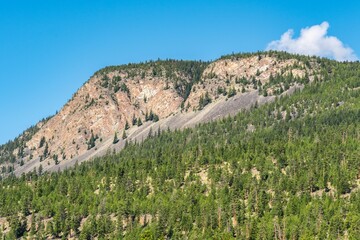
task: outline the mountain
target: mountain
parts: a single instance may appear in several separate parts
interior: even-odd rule
[[[101,86],[107,76],[110,80],[129,66],[109,67],[97,72],[79,91],[58,114],[41,122],[1,148],[3,156],[19,152],[19,146],[23,144],[24,165],[18,167],[14,162],[15,174],[6,174],[0,184],[0,237],[31,239],[261,239],[358,239],[360,231],[360,62],[338,62],[326,59],[288,54],[281,52],[265,52],[252,54],[231,54],[210,63],[186,62],[186,69],[176,61],[160,61],[131,66],[131,68],[148,69],[151,75],[156,65],[164,69],[171,62],[170,73],[176,72],[185,81],[175,81],[176,77],[159,80],[163,87],[154,95],[148,94],[156,86],[154,78],[145,85],[139,80],[140,87],[130,82],[142,77],[142,73],[129,78],[121,77],[119,88],[123,82],[130,91],[113,91],[115,84]],[[40,165],[39,156],[46,146],[51,154],[57,151],[51,145],[58,142],[56,135],[50,143],[47,136],[41,141],[47,129],[54,129],[51,133],[62,134],[61,116],[71,119],[94,118],[92,111],[105,111],[96,107],[116,106],[116,101],[120,103],[114,114],[119,114],[118,126],[111,121],[108,135],[104,134],[107,127],[91,123],[87,128],[89,133],[77,158],[84,162],[56,172],[58,166],[75,160],[59,160],[59,164],[51,166],[55,160],[44,158]],[[176,104],[158,108],[166,97],[156,98],[156,94],[169,95]],[[38,163],[36,171],[19,174],[20,170],[32,162]],[[31,150],[30,141],[38,142],[42,147]],[[86,104],[96,101],[85,109],[88,90],[93,89]],[[112,110],[108,110],[102,119],[110,119]],[[130,126],[122,140],[127,119]],[[127,115],[121,106],[134,110]],[[68,106],[80,106],[70,111],[65,111]],[[101,102],[99,93],[110,102]],[[136,117],[136,125],[132,126],[132,114]],[[139,103],[138,108],[125,102]],[[28,160],[26,154],[33,154],[33,159]],[[76,126],[75,119],[67,123]],[[86,136],[75,131],[74,136]],[[154,117],[149,119],[151,109]],[[140,117],[143,125],[137,124]],[[110,103],[111,95],[116,97]],[[93,161],[84,161],[92,157]],[[6,166],[13,166],[5,161]]]
[[[141,141],[146,138],[150,130],[165,129],[178,129],[209,121],[236,113],[253,105],[257,102],[261,104],[273,100],[274,96],[293,92],[297,88],[302,88],[304,84],[313,81],[319,68],[316,59],[302,59],[298,56],[274,52],[265,53],[229,55],[210,63],[197,61],[181,61],[171,60],[107,67],[98,71],[81,87],[57,114],[39,123],[27,131],[16,140],[0,147],[1,159],[6,173],[14,172],[18,176],[41,166],[43,170],[56,171],[95,157],[103,155],[111,149],[119,150],[125,145],[125,141],[121,139],[117,144],[113,144],[115,133],[119,139],[125,133],[128,141]]]

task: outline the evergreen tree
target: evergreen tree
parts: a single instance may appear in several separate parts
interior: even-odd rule
[[[39,146],[39,148],[42,148],[46,141],[45,137],[43,136],[40,141]]]
[[[115,144],[119,142],[119,140],[117,136],[117,132],[115,132],[113,140],[113,144]]]
[[[128,121],[126,121],[125,126],[125,130],[128,130],[130,127]]]
[[[95,147],[96,138],[95,137],[92,131],[91,136],[88,142],[88,150],[93,149],[91,148]]]
[[[159,116],[156,114],[153,115],[153,120],[154,122],[158,122],[159,120]]]
[[[44,159],[48,157],[49,153],[48,144],[46,141],[45,147],[43,153],[43,155],[42,155]]]
[[[18,216],[13,216],[10,220],[10,222],[11,234],[17,238],[19,238],[23,236],[26,231],[26,221],[25,217],[21,217],[20,220]]]
[[[132,125],[135,126],[137,125],[137,118],[136,118],[134,113],[132,120]]]
[[[227,97],[229,98],[236,95],[236,89],[233,87],[231,87],[228,92],[228,96]]]
[[[126,131],[124,130],[122,135],[122,139],[126,139],[127,138]]]
[[[199,110],[203,109],[207,104],[211,103],[211,99],[208,92],[206,92],[205,95],[201,95],[199,102]]]
[[[154,114],[152,110],[150,110],[149,116],[149,120],[152,121],[154,120]]]
[[[145,122],[149,121],[150,119],[147,109],[146,111],[145,118]]]
[[[141,126],[142,124],[141,118],[139,117],[137,121],[137,126]]]
[[[38,175],[42,175],[43,171],[43,167],[41,163],[38,169]]]

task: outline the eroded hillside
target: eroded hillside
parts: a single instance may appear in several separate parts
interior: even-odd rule
[[[210,64],[204,71],[200,82],[194,84],[192,91],[186,105],[195,108],[202,108],[207,99],[205,98],[216,99],[223,95],[230,97],[240,93],[250,92],[257,90],[265,96],[272,95],[277,95],[282,93],[296,84],[303,84],[314,80],[315,76],[315,71],[318,67],[315,62],[307,65],[301,60],[293,58],[285,59],[280,59],[275,55],[265,55],[261,54],[251,56],[244,58],[237,57],[236,55],[221,59]]]
[[[125,145],[125,140],[132,141],[142,141],[152,129],[177,129],[185,127],[191,127],[198,123],[206,122],[239,112],[252,106],[274,100],[274,96],[293,93],[296,88],[300,88],[306,84],[319,78],[318,74],[319,66],[317,59],[301,57],[282,53],[269,52],[247,55],[229,55],[210,63],[191,61],[178,61],[172,60],[108,67],[97,72],[77,91],[69,102],[54,116],[38,125],[31,135],[18,146],[6,151],[2,149],[2,156],[10,155],[15,156],[4,165],[3,173],[8,173],[14,171],[18,175],[40,167],[45,170],[57,170],[73,165],[76,161],[80,162],[106,153],[110,149],[120,150]]]
[[[139,126],[133,126],[126,130],[127,136],[114,145],[112,137],[84,153],[81,157],[84,161],[110,148],[119,149],[128,141],[126,147],[117,154],[107,154],[63,171],[51,172],[31,171],[17,178],[11,176],[0,181],[0,238],[11,239],[241,239],[357,239],[360,234],[360,127],[360,64],[356,62],[341,63],[324,59],[301,58],[290,55],[278,59],[286,60],[291,57],[304,62],[306,66],[319,66],[320,82],[316,76],[310,85],[300,79],[281,94],[273,91],[275,95],[259,93],[259,89],[238,93],[232,97],[221,95],[199,110],[186,109],[156,122],[148,121]],[[45,170],[54,171],[69,166],[74,160],[65,160]],[[239,113],[229,117],[221,117],[231,110]],[[36,130],[35,129],[22,137],[29,139]],[[295,91],[297,85],[304,85],[301,91]],[[167,131],[167,126],[172,130],[183,126],[182,130]],[[278,79],[286,82],[286,75]],[[247,55],[238,59],[247,59]],[[213,122],[218,117],[223,119]]]

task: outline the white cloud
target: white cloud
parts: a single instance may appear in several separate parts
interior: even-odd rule
[[[301,29],[300,36],[297,38],[293,38],[294,32],[291,28],[281,36],[280,40],[276,40],[269,43],[266,50],[278,50],[307,55],[314,55],[324,57],[332,58],[338,61],[354,61],[358,59],[354,52],[350,47],[346,47],[339,39],[333,36],[327,36],[327,32],[329,27],[329,23],[325,21],[319,25],[308,27]]]

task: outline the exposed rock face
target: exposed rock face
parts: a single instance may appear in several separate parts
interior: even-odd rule
[[[208,93],[208,96],[212,99],[216,99],[222,94],[227,95],[231,90],[237,93],[253,91],[267,83],[269,83],[269,79],[278,75],[283,76],[291,76],[291,78],[303,78],[307,75],[309,75],[310,81],[313,77],[313,70],[309,69],[305,64],[295,59],[280,60],[275,57],[262,55],[245,58],[237,59],[238,58],[221,59],[210,64],[204,71],[202,75],[201,81],[193,86],[190,96],[185,105],[197,110],[199,106],[200,97]],[[274,88],[266,89],[270,95],[274,89]]]
[[[31,140],[27,144],[28,148],[33,149],[33,154],[34,159],[38,157],[43,159],[56,157],[60,160],[68,159],[82,154],[88,150],[89,146],[89,142],[92,136],[96,138],[96,142],[109,137],[114,136],[115,132],[122,132],[125,127],[126,122],[131,125],[134,117],[144,122],[146,116],[151,112],[160,118],[164,118],[178,111],[180,105],[184,99],[174,88],[173,83],[168,81],[167,77],[136,76],[130,78],[128,73],[116,71],[103,75],[96,75],[83,85],[69,102],[35,134]],[[46,144],[39,148],[40,140],[44,137],[48,146],[48,153],[46,157],[44,154]],[[105,84],[105,81],[112,81],[118,77],[120,77],[112,87],[109,87],[109,83]],[[188,77],[185,81],[191,81]]]
[[[119,145],[112,145],[115,132],[120,140],[127,124],[130,128],[126,132],[128,139],[140,141],[146,137],[152,127],[158,129],[190,127],[200,122],[210,121],[229,114],[233,114],[256,103],[262,104],[274,99],[273,94],[291,94],[299,85],[300,79],[308,78],[311,82],[316,74],[314,64],[306,64],[297,59],[280,59],[275,56],[263,54],[239,58],[233,57],[220,59],[209,64],[195,61],[162,61],[105,68],[96,73],[82,86],[68,103],[54,116],[49,120],[38,124],[39,129],[25,145],[23,159],[25,166],[15,166],[17,176],[23,172],[32,171],[34,167],[39,168],[40,163],[45,170],[55,170],[58,163],[60,169],[73,165],[75,160],[86,160],[101,153],[104,154],[109,147],[119,150],[124,144],[123,140]],[[274,78],[285,78],[286,82],[279,82]],[[143,126],[139,127],[137,123],[140,118]],[[151,124],[147,120],[160,122]],[[16,148],[14,154],[20,151]],[[210,101],[203,101],[206,97]]]

